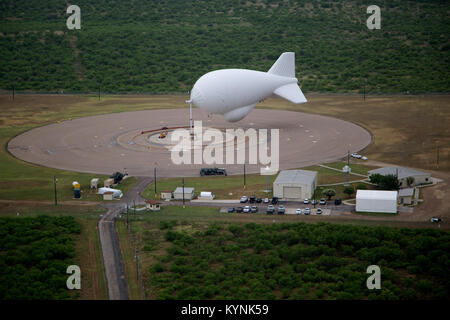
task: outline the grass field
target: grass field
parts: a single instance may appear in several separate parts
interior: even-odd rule
[[[193,187],[196,195],[203,191],[209,191],[213,193],[216,199],[237,199],[244,195],[249,196],[253,194],[257,197],[272,197],[272,192],[266,193],[265,191],[267,183],[271,190],[277,175],[268,177],[257,174],[250,174],[246,176],[246,186],[244,189],[244,180],[243,175],[235,176],[209,176],[189,178],[185,178],[185,187]],[[315,165],[317,166],[310,166],[300,169],[318,171],[318,185],[327,184],[342,183],[347,181],[362,180],[363,177],[351,174],[347,176],[347,174]],[[160,197],[161,191],[166,190],[174,191],[178,187],[182,186],[182,180],[179,178],[170,178],[157,181],[157,198]],[[367,166],[359,164],[351,164],[351,168],[357,173],[365,174],[374,167]],[[151,183],[143,193],[143,196],[149,199],[155,199],[154,183]],[[337,192],[337,197],[342,197],[343,186],[332,186]],[[330,163],[330,166],[341,169],[345,164],[341,162]]]
[[[125,221],[121,220],[116,224],[116,228],[119,238],[119,240],[125,266],[126,275],[129,291],[130,299],[135,300],[139,300],[143,299],[142,292],[137,276],[137,271],[136,262],[133,249],[131,245],[130,238]]]

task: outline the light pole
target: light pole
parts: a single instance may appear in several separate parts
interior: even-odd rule
[[[156,183],[157,185],[156,174],[156,166],[154,169],[154,187],[155,199],[157,199],[157,187]]]
[[[246,166],[244,162],[244,190],[246,187]]]
[[[54,202],[56,207],[57,205],[57,191],[56,187],[57,179],[55,175],[54,177]]]
[[[184,184],[184,178],[182,178],[182,189],[183,197],[182,195],[183,204],[183,208],[185,208],[185,200],[184,191],[185,193]]]

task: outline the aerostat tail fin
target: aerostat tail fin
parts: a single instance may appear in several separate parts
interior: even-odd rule
[[[281,54],[281,55],[273,65],[268,72],[268,73],[280,76],[295,78],[295,53],[293,52],[286,52]]]
[[[292,83],[280,87],[275,90],[274,93],[275,94],[280,97],[285,99],[295,104],[306,103],[307,101],[304,95],[301,90],[296,83]]]

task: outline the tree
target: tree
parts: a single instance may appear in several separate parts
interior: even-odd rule
[[[372,174],[369,179],[371,183],[373,183],[377,185],[380,189],[387,190],[397,190],[399,189],[401,184],[400,183],[396,175],[390,174],[386,175],[376,174]]]
[[[349,186],[348,186],[344,188],[343,192],[348,195],[349,199],[353,193],[354,194],[355,191],[353,187]]]
[[[379,186],[384,190],[397,190],[399,189],[401,184],[400,183],[396,175],[390,174],[389,175],[385,175],[380,182]]]
[[[328,200],[332,199],[330,198],[336,195],[336,191],[333,189],[325,189],[322,193],[323,195],[328,197]]]
[[[383,179],[383,175],[376,173],[378,174],[374,174],[370,175],[369,180],[370,182],[374,184],[379,185],[382,179]]]

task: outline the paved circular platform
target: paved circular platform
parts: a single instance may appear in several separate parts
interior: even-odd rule
[[[227,169],[229,174],[243,174],[243,164],[225,164],[177,165],[172,162],[167,140],[175,127],[186,127],[188,123],[189,109],[164,109],[143,111],[116,113],[69,120],[33,129],[15,137],[8,143],[8,150],[15,156],[26,161],[44,166],[81,172],[108,174],[125,169],[130,175],[141,176],[153,176],[153,170],[156,165],[158,177],[198,176],[200,168],[214,166]],[[209,116],[201,110],[193,109],[194,120],[202,120],[203,127],[220,129],[223,133],[226,129],[269,129],[279,129],[279,151],[280,169],[292,169],[338,159],[347,156],[347,151],[356,152],[370,144],[371,136],[368,131],[352,123],[334,118],[297,112],[265,109],[255,109],[244,119],[235,123],[228,123],[219,115]],[[247,164],[246,173],[260,172],[262,166],[258,164]],[[244,151],[242,146],[236,145],[235,153]],[[167,133],[166,138],[159,139],[160,133]],[[249,150],[247,142],[245,149]],[[245,161],[248,163],[248,154]]]

